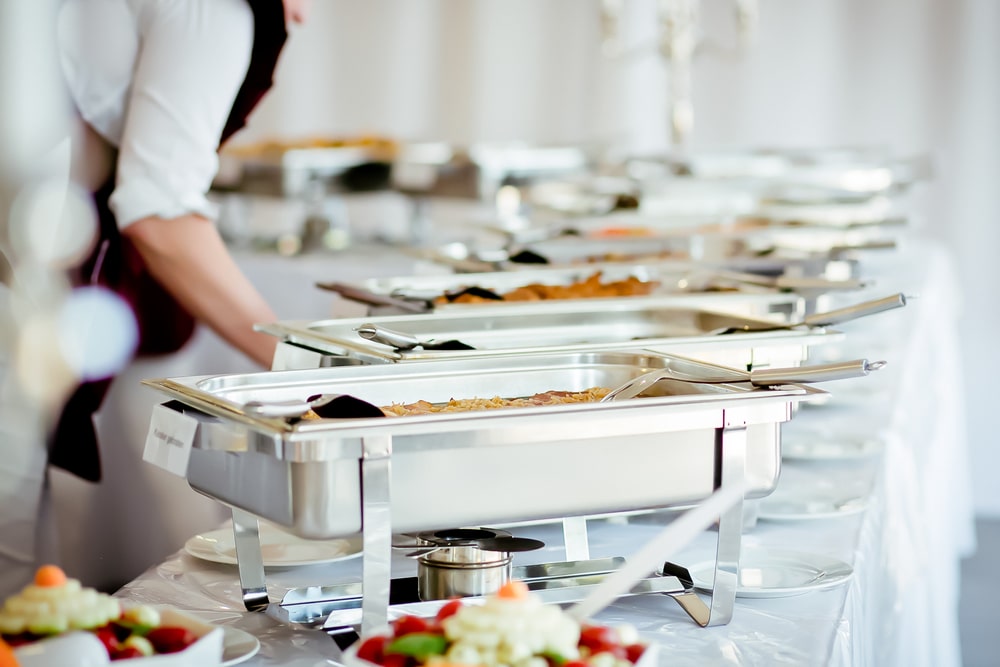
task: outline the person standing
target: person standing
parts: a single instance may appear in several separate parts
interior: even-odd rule
[[[64,82],[79,122],[73,138],[72,179],[93,193],[101,229],[91,256],[72,272],[75,285],[97,284],[113,290],[132,307],[139,329],[139,355],[167,354],[183,347],[201,321],[263,368],[269,368],[276,341],[252,330],[255,323],[275,320],[272,309],[234,262],[215,225],[216,212],[206,196],[218,167],[217,149],[245,124],[247,117],[273,83],[273,73],[288,35],[287,24],[304,22],[310,0],[62,0],[57,14],[56,41]],[[48,462],[92,482],[102,477],[98,445],[91,417],[100,406],[112,378],[82,383],[67,401],[48,441]],[[24,529],[0,534],[0,565],[5,571],[4,585],[12,591],[28,581],[36,565],[37,550],[24,548]],[[44,476],[33,466],[20,474],[22,505],[16,512],[20,524],[42,511]]]

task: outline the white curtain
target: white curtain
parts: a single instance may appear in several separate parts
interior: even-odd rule
[[[744,53],[736,53],[732,0],[701,0],[703,40],[693,70],[694,127],[690,148],[781,146],[880,145],[898,154],[927,153],[934,159],[935,176],[923,192],[918,225],[950,247],[959,265],[964,297],[963,340],[965,386],[978,512],[1000,515],[1000,489],[991,479],[1000,462],[993,420],[992,384],[1000,374],[1000,358],[995,341],[1000,330],[1000,196],[1000,2],[981,0],[760,0],[756,42]],[[666,71],[656,51],[656,0],[624,0],[625,54],[612,60],[601,54],[600,4],[593,0],[316,0],[310,23],[294,32],[279,68],[277,85],[240,139],[377,132],[404,139],[487,140],[608,143],[635,151],[667,148]]]

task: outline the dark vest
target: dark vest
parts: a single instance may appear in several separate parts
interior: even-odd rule
[[[93,254],[76,269],[71,277],[75,285],[98,284],[114,291],[132,307],[138,325],[139,339],[137,352],[138,356],[161,355],[177,351],[188,342],[195,330],[196,321],[149,273],[136,249],[120,232],[108,205],[108,199],[114,188],[115,176],[114,172],[93,196],[100,221],[100,235]],[[90,417],[99,409],[113,378],[82,383],[67,401],[49,441],[49,463],[90,481],[99,481],[102,476],[97,438]],[[255,23],[252,55],[246,76],[235,99],[220,140],[220,146],[245,124],[250,113],[273,84],[273,75],[279,56],[287,37],[282,0],[247,0],[253,11]]]

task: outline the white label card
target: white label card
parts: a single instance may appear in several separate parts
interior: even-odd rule
[[[188,463],[199,421],[163,405],[157,405],[153,412],[143,454],[143,460],[181,477],[186,477]]]

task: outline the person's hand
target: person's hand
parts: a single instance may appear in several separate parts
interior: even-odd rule
[[[283,0],[284,12],[286,24],[294,23],[303,24],[307,17],[311,2],[311,0]]]

